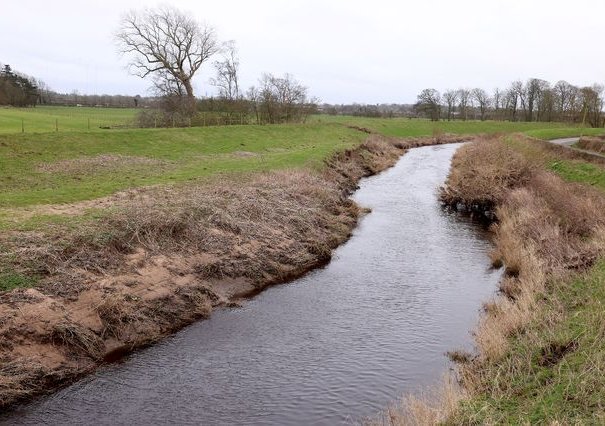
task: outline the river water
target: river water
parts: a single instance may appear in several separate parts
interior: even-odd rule
[[[437,381],[449,367],[445,351],[472,346],[470,332],[477,320],[481,303],[493,294],[501,273],[488,269],[489,242],[479,226],[441,210],[436,194],[447,175],[452,156],[459,144],[411,149],[394,167],[377,176],[363,180],[353,199],[373,212],[362,219],[352,238],[337,250],[329,265],[289,284],[272,287],[246,303],[244,308],[217,310],[210,319],[195,324],[156,345],[136,353],[123,362],[102,368],[95,374],[55,394],[0,416],[2,424],[95,424],[118,425],[158,424],[251,425],[326,425],[351,424],[374,414],[404,393],[415,392]]]

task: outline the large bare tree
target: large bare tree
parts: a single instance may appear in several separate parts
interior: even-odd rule
[[[220,49],[213,28],[199,23],[194,19],[175,8],[168,6],[163,6],[156,9],[146,9],[127,13],[122,19],[119,31],[116,36],[120,51],[130,57],[130,69],[132,73],[141,77],[154,76],[156,88],[166,88],[171,95],[185,96],[190,113],[194,111],[195,103],[192,81],[195,74],[208,59]]]

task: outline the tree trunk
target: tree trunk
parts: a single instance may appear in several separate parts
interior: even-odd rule
[[[186,101],[186,111],[190,117],[194,115],[196,111],[196,100],[195,96],[193,92],[193,88],[190,79],[183,79],[182,83],[186,91],[187,98]]]

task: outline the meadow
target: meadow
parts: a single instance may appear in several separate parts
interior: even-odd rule
[[[1,210],[52,204],[70,203],[103,197],[121,190],[152,185],[192,181],[217,177],[236,176],[244,173],[291,168],[320,168],[325,160],[335,152],[360,144],[368,135],[358,128],[364,128],[386,136],[399,137],[413,137],[437,135],[445,133],[460,134],[523,132],[536,137],[554,137],[593,133],[593,129],[568,128],[559,123],[517,123],[488,121],[438,122],[416,119],[381,119],[349,117],[314,116],[306,124],[159,129],[101,129],[96,125],[88,129],[88,120],[104,123],[112,127],[127,125],[137,112],[133,109],[118,109],[63,107],[40,107],[25,109],[0,109],[0,225],[10,214]],[[20,133],[20,118],[39,131]],[[64,124],[64,130],[52,131],[55,119]]]
[[[46,106],[40,106],[33,108],[0,108],[0,134],[29,133],[66,132],[95,130],[101,127],[116,127],[131,126],[137,113],[137,109],[129,108],[76,107]]]

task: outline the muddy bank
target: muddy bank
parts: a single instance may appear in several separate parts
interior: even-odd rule
[[[0,407],[6,407],[13,403],[67,384],[88,373],[104,362],[115,360],[137,348],[148,345],[194,321],[209,316],[213,307],[237,304],[241,298],[254,294],[268,286],[292,279],[328,261],[332,250],[348,238],[360,214],[358,207],[348,198],[360,179],[390,167],[410,147],[458,141],[460,137],[432,139],[390,140],[372,134],[359,148],[334,154],[322,172],[278,172],[252,176],[241,181],[202,186],[157,188],[116,198],[115,210],[93,223],[72,227],[58,225],[41,233],[21,233],[3,237],[2,245],[7,249],[1,261],[23,274],[36,274],[42,278],[37,288],[19,289],[0,295]]]

